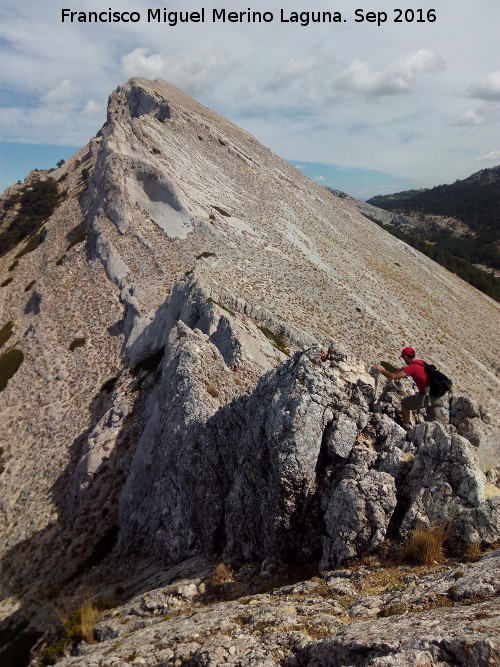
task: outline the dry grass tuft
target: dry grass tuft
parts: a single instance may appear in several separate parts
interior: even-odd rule
[[[219,393],[216,387],[212,384],[211,384],[207,386],[207,391],[213,398],[217,398],[219,395]]]
[[[81,606],[70,614],[65,609],[66,605],[63,601],[63,605],[53,609],[61,622],[60,635],[58,640],[42,649],[38,656],[39,663],[42,667],[46,667],[55,663],[63,656],[68,649],[72,650],[79,642],[83,640],[88,644],[95,642],[94,633],[95,623],[101,611],[100,607],[89,593],[84,596]]]
[[[82,606],[79,610],[80,622],[80,633],[83,640],[87,643],[94,643],[94,629],[95,623],[101,611],[100,606],[98,606],[90,595],[87,595],[84,600]]]
[[[480,558],[482,554],[481,547],[477,544],[470,544],[465,551],[463,555],[465,561],[476,562]]]
[[[224,563],[220,563],[214,570],[211,576],[210,583],[213,586],[219,586],[225,583],[231,582],[234,579],[232,570],[230,566]]]
[[[448,532],[447,528],[442,526],[431,529],[415,529],[403,547],[399,557],[404,562],[412,562],[421,565],[432,565],[444,561],[444,544],[448,536]]]

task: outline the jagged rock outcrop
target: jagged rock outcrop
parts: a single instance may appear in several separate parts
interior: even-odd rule
[[[485,498],[486,477],[479,467],[478,448],[457,433],[454,424],[418,424],[411,438],[382,412],[393,408],[395,394],[376,388],[376,379],[365,364],[348,354],[331,350],[329,362],[318,362],[318,347],[299,352],[262,376],[254,390],[240,396],[237,367],[229,365],[228,346],[241,351],[246,347],[236,326],[238,318],[209,304],[196,313],[186,294],[183,317],[173,317],[167,307],[166,320],[171,322],[158,387],[152,391],[147,409],[148,419],[120,499],[121,546],[151,551],[176,562],[199,553],[223,552],[227,558],[304,560],[318,557],[324,569],[373,550],[385,540],[392,519],[391,533],[405,539],[415,527],[429,528],[450,523],[450,538],[463,548],[471,544],[492,545],[500,534],[499,498]],[[187,288],[196,293],[195,284],[192,277],[183,281]],[[396,523],[394,519],[397,504],[401,512]]]

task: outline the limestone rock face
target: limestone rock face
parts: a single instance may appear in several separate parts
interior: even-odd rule
[[[374,551],[387,537],[389,527],[405,540],[415,528],[426,529],[450,523],[450,538],[459,546],[492,544],[500,533],[496,498],[486,499],[486,477],[479,467],[478,448],[459,435],[453,423],[418,423],[410,437],[383,412],[392,408],[397,391],[379,393],[368,366],[353,356],[331,348],[329,361],[318,362],[318,348],[306,348],[262,375],[256,385],[242,393],[238,373],[251,362],[242,355],[246,347],[236,316],[202,302],[199,286],[190,278],[175,289],[185,291],[183,314],[175,317],[177,299],[166,309],[165,322],[170,322],[159,383],[150,393],[147,421],[120,499],[120,541],[123,549],[132,548],[156,553],[174,562],[202,553],[223,552],[228,559],[320,560],[323,568],[339,565],[349,558]],[[237,350],[240,366],[230,366],[235,357],[227,349]],[[151,507],[161,508],[162,512],[151,512]]]

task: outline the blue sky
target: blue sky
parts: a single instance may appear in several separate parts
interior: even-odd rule
[[[3,188],[0,184],[1,191],[10,184],[15,183],[19,180],[23,181],[26,175],[33,169],[46,169],[55,168],[57,162],[61,159],[67,160],[81,147],[77,146],[68,146],[14,143],[0,142],[0,183],[6,184]]]
[[[110,91],[131,77],[164,78],[244,128],[280,156],[299,166],[316,181],[365,199],[375,194],[447,183],[500,163],[500,76],[498,38],[500,22],[497,0],[435,0],[431,3],[405,1],[408,21],[396,21],[399,2],[381,1],[362,10],[363,22],[351,1],[296,3],[295,11],[340,12],[342,22],[301,24],[280,21],[280,8],[293,6],[276,0],[235,2],[172,1],[161,5],[169,11],[195,12],[205,8],[206,20],[175,25],[147,22],[147,11],[157,5],[146,0],[111,1],[105,6],[96,0],[81,0],[71,9],[79,11],[137,11],[142,19],[135,23],[62,22],[60,2],[3,0],[0,10],[0,191],[25,176],[29,169],[49,167],[87,143],[106,120],[106,101]],[[269,23],[212,21],[212,7],[244,12],[250,7],[252,11],[270,12],[274,19]],[[368,20],[367,8],[386,13],[386,21],[379,25]]]

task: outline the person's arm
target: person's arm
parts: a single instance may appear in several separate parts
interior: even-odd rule
[[[388,371],[379,365],[375,365],[373,368],[389,379],[392,380],[397,380],[406,377],[408,377],[406,373],[402,368],[394,372]]]

